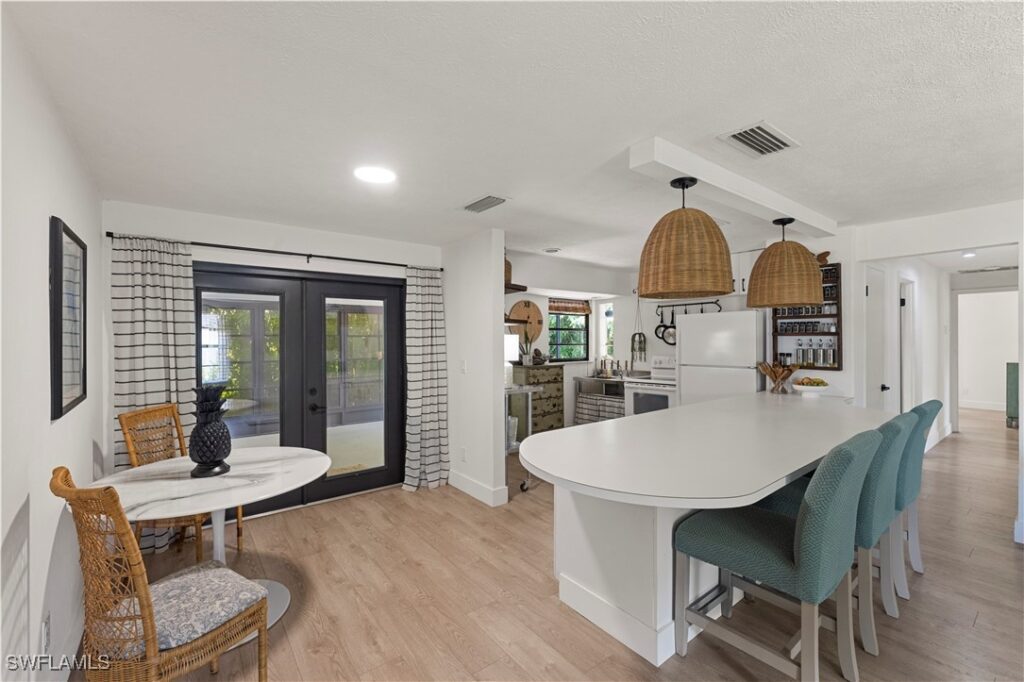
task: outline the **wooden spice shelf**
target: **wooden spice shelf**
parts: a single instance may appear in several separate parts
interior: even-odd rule
[[[786,332],[788,333],[778,332],[775,336],[788,337],[823,336],[838,336],[839,332]]]
[[[843,311],[842,300],[842,272],[841,263],[830,263],[819,267],[823,272],[822,287],[834,287],[836,294],[834,299],[823,301],[823,305],[836,305],[836,314],[785,315],[778,312],[781,308],[774,308],[772,312],[772,360],[777,362],[779,355],[779,338],[806,338],[810,337],[835,338],[836,366],[801,365],[801,369],[811,371],[843,371],[842,324]],[[779,322],[800,319],[835,319],[836,332],[779,332]],[[829,271],[829,280],[824,282],[824,271]],[[786,352],[790,352],[792,342],[787,341]],[[797,364],[794,356],[790,362]]]

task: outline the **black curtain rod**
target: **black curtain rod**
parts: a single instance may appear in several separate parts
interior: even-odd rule
[[[308,263],[314,258],[320,259],[397,267],[409,267],[409,264],[384,261],[315,254],[251,247],[228,245],[204,242],[190,241],[188,243],[193,246],[270,254],[304,257]],[[116,235],[111,231],[106,231],[107,238],[112,238]],[[443,272],[443,268],[436,269]]]

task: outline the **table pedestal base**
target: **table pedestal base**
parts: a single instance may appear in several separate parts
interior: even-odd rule
[[[290,592],[286,586],[277,581],[262,579],[253,580],[268,589],[268,628],[273,626],[282,617],[289,607],[291,599]],[[214,560],[226,563],[225,534],[225,510],[218,510],[211,513],[211,522],[213,534],[213,556]],[[258,634],[254,633],[237,644],[235,648],[256,639]]]
[[[255,582],[264,586],[268,591],[267,602],[268,600],[268,628],[272,626],[281,619],[289,607],[291,598],[290,592],[286,586],[279,582],[271,580],[261,579],[256,579]],[[253,633],[248,637],[235,645],[232,649],[236,648],[256,639],[259,634]]]

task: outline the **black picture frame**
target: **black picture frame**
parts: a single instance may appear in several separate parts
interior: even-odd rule
[[[86,398],[86,325],[87,245],[59,218],[51,215],[49,228],[50,236],[49,275],[51,420],[58,420]]]

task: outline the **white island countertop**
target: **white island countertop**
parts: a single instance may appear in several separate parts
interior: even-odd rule
[[[572,491],[612,501],[660,507],[700,509],[736,507],[753,503],[813,468],[829,448],[862,431],[878,427],[895,414],[855,407],[838,398],[782,395],[760,392],[536,434],[522,443],[519,457],[531,474]]]

